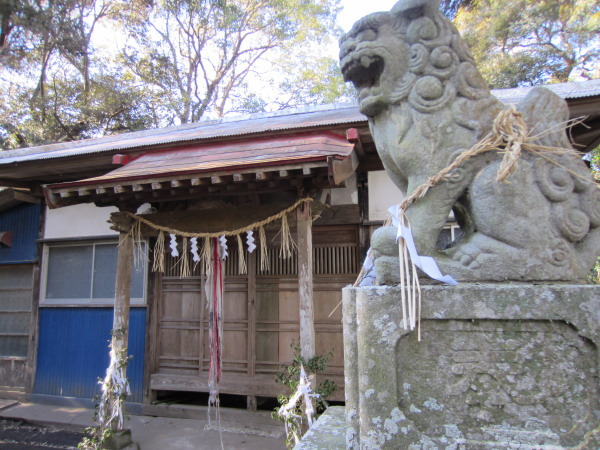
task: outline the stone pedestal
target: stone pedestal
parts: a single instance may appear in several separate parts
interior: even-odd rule
[[[600,388],[599,384],[600,304],[600,286],[540,284],[462,284],[458,286],[422,286],[422,340],[418,343],[416,333],[403,330],[399,288],[392,287],[344,288],[344,325],[346,392],[347,448],[525,448],[600,448]]]

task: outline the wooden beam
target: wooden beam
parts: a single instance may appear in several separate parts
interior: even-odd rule
[[[312,223],[311,202],[305,202],[297,208],[298,270],[299,302],[300,324],[300,339],[301,355],[306,361],[314,356],[316,351],[314,323],[313,288],[313,273],[312,269],[313,265],[312,250]]]
[[[272,174],[268,172],[264,172],[258,171],[260,172],[256,172],[255,177],[256,180],[259,181],[264,181],[268,180],[272,178]]]
[[[346,137],[349,142],[354,144],[354,150],[359,157],[364,157],[366,153],[363,147],[358,129],[354,128],[351,128],[346,131]]]
[[[355,152],[352,152],[350,156],[344,159],[338,159],[334,157],[328,157],[328,174],[329,182],[334,185],[339,185],[353,174],[356,170],[359,163],[358,158]]]
[[[107,193],[107,189],[105,188],[96,188],[96,190],[95,190],[97,195],[103,195]]]
[[[305,176],[310,176],[312,174],[313,170],[312,168],[308,167],[303,167],[302,170],[302,174]]]
[[[212,176],[211,179],[211,183],[214,184],[222,184],[224,181],[222,177],[218,176]]]
[[[247,347],[248,363],[247,372],[249,377],[254,377],[256,369],[255,367],[256,353],[256,298],[257,294],[256,277],[256,272],[257,256],[258,250],[251,253],[246,253],[247,257],[247,282],[248,308],[247,312],[248,318]]]
[[[165,183],[157,182],[152,182],[151,185],[153,190],[161,190],[163,188],[164,184]]]
[[[289,171],[287,170],[280,170],[279,173],[279,177],[282,178],[286,178],[290,176]]]
[[[249,174],[243,174],[237,173],[233,175],[233,181],[237,183],[242,182],[243,182],[250,179],[250,178]]]
[[[183,183],[179,180],[172,180],[170,183],[172,188],[179,188],[183,186]]]
[[[71,191],[63,191],[59,193],[59,194],[61,198],[68,198],[73,196],[73,192]]]

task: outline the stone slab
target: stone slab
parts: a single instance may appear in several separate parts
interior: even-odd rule
[[[18,402],[19,401],[8,399],[0,399],[0,411],[4,410],[13,406],[17,404]]]
[[[598,448],[600,444],[600,388],[599,384],[600,304],[600,286],[552,284],[473,284],[454,286],[422,286],[422,340],[418,343],[416,333],[402,329],[401,291],[398,287],[344,288],[344,323],[346,390],[347,448],[545,448],[581,447]]]
[[[345,408],[340,406],[332,406],[325,411],[305,434],[302,439],[294,448],[294,450],[331,450],[346,449],[346,444],[345,440],[346,433]]]

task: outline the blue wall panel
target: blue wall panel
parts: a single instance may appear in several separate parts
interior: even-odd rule
[[[0,232],[11,231],[13,234],[11,248],[0,244],[0,264],[9,264],[29,262],[33,262],[37,260],[37,244],[41,206],[34,204],[22,204],[9,209],[5,211],[0,212]]]
[[[108,349],[113,318],[113,308],[77,307],[66,308],[40,308],[40,320],[37,365],[34,393],[47,395],[84,398],[91,398],[100,393],[98,378],[104,378],[109,362]],[[129,354],[133,356],[128,365],[127,372],[132,392],[129,402],[142,403],[145,337],[146,309],[138,307],[130,310]]]

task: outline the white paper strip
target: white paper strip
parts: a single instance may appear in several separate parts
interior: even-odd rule
[[[253,231],[251,230],[246,233],[246,243],[248,248],[248,252],[251,253],[256,249],[255,240],[253,236]]]
[[[198,246],[197,239],[196,237],[192,237],[191,239],[190,237],[190,243],[191,245],[190,250],[192,254],[193,260],[196,263],[200,261],[200,257],[198,251]]]
[[[228,252],[227,241],[225,236],[221,236],[219,239],[219,241],[221,248],[222,252],[221,257],[224,261],[228,256]]]
[[[170,234],[170,243],[171,253],[172,257],[178,257],[179,255],[178,249],[177,248],[177,244],[176,235],[174,234]]]
[[[428,276],[433,279],[443,282],[450,285],[456,285],[459,283],[454,280],[452,276],[442,274],[434,259],[429,256],[420,256],[417,252],[413,237],[412,232],[409,228],[403,225],[400,225],[399,216],[399,208],[397,205],[389,208],[388,210],[392,215],[392,219],[394,224],[398,229],[397,239],[403,238],[405,240],[412,262]]]

